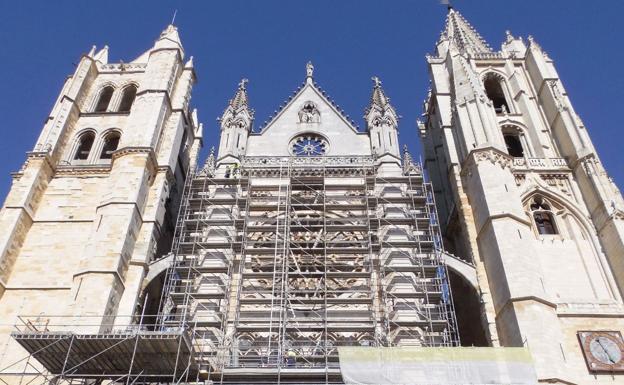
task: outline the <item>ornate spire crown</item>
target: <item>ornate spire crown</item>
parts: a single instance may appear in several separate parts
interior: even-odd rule
[[[477,53],[492,52],[492,49],[486,41],[466,19],[457,11],[453,8],[449,7],[444,31],[442,32],[440,40],[447,38],[450,43],[455,45],[461,52]]]
[[[382,87],[382,82],[376,75],[371,78],[374,84],[369,107],[366,110],[365,114],[368,114],[369,111],[375,107],[382,110],[390,106],[390,98],[387,97]]]
[[[254,118],[254,110],[249,108],[246,84],[248,83],[248,79],[242,79],[234,96],[229,102],[222,115],[218,120],[220,120],[223,127],[246,127],[251,131]]]
[[[230,100],[229,105],[235,110],[242,108],[248,108],[248,98],[247,94],[246,85],[249,79],[243,78],[240,82],[236,93],[234,97]]]
[[[365,109],[364,118],[367,122],[367,127],[376,126],[383,124],[397,127],[399,117],[390,102],[390,98],[387,97],[382,87],[382,83],[378,77],[375,76],[370,79],[373,81],[373,89],[369,106]]]

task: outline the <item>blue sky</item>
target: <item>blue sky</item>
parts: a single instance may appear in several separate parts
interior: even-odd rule
[[[422,102],[428,86],[428,76],[424,54],[431,52],[444,23],[446,9],[436,0],[352,0],[280,1],[274,0],[149,1],[99,2],[58,0],[54,1],[5,1],[0,4],[0,83],[4,92],[0,92],[1,129],[4,135],[0,145],[0,196],[4,197],[10,185],[10,172],[18,170],[25,159],[25,152],[31,150],[66,76],[74,72],[74,63],[94,45],[110,45],[110,61],[130,61],[149,48],[177,9],[176,21],[187,55],[193,55],[199,80],[191,98],[205,127],[205,147],[201,158],[218,138],[217,119],[243,76],[249,79],[250,101],[256,112],[257,129],[304,79],[306,62],[311,59],[315,66],[315,79],[359,125],[363,126],[362,115],[370,96],[371,76],[378,75],[402,118],[400,125],[400,140],[409,145],[413,154],[418,155],[420,148],[415,122],[422,112]],[[533,35],[553,59],[577,111],[585,123],[607,169],[620,187],[624,187],[621,117],[624,82],[620,69],[624,59],[621,40],[623,29],[620,16],[624,11],[624,2],[525,0],[521,1],[455,0],[454,5],[479,31],[493,47],[499,48],[508,28],[515,35]]]

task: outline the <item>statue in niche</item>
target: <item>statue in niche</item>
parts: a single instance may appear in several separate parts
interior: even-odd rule
[[[305,102],[303,106],[299,112],[299,117],[300,123],[320,123],[320,113],[316,106],[313,102],[309,101]]]

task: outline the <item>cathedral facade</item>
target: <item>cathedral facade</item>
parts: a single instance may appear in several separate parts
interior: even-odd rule
[[[189,103],[196,73],[174,26],[166,27],[152,47],[129,63],[108,63],[108,47],[86,54],[66,81],[36,144],[17,173],[0,215],[0,320],[0,380],[6,383],[99,383],[103,381],[134,383],[356,383],[342,365],[359,352],[392,357],[381,369],[387,381],[399,367],[410,368],[418,351],[421,367],[410,375],[413,384],[446,377],[445,384],[460,383],[484,368],[482,383],[616,384],[624,380],[624,200],[602,166],[587,131],[572,106],[551,59],[536,42],[508,35],[499,52],[493,49],[457,11],[451,8],[434,54],[427,56],[432,85],[425,102],[425,120],[418,123],[425,158],[423,168],[399,144],[399,119],[378,78],[374,77],[363,130],[359,130],[316,82],[313,63],[306,65],[303,82],[264,126],[256,130],[245,78],[241,81],[219,120],[219,145],[203,163],[197,163],[203,129]],[[532,356],[530,383],[510,380],[517,367],[495,363],[478,370],[430,358],[453,356],[462,346],[482,346],[458,361],[469,362],[476,355],[501,358],[504,348],[516,348]]]

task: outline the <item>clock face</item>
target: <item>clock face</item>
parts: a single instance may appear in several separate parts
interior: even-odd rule
[[[588,367],[591,372],[624,372],[624,341],[619,331],[579,331],[578,335],[581,345]]]
[[[317,135],[311,134],[306,134],[296,137],[291,143],[291,150],[294,155],[301,156],[321,156],[325,154],[327,150],[328,144],[326,140],[322,137]]]
[[[622,358],[622,353],[617,343],[613,339],[603,336],[599,336],[590,340],[589,344],[589,348],[592,355],[599,361],[605,364],[613,365],[619,362]]]

